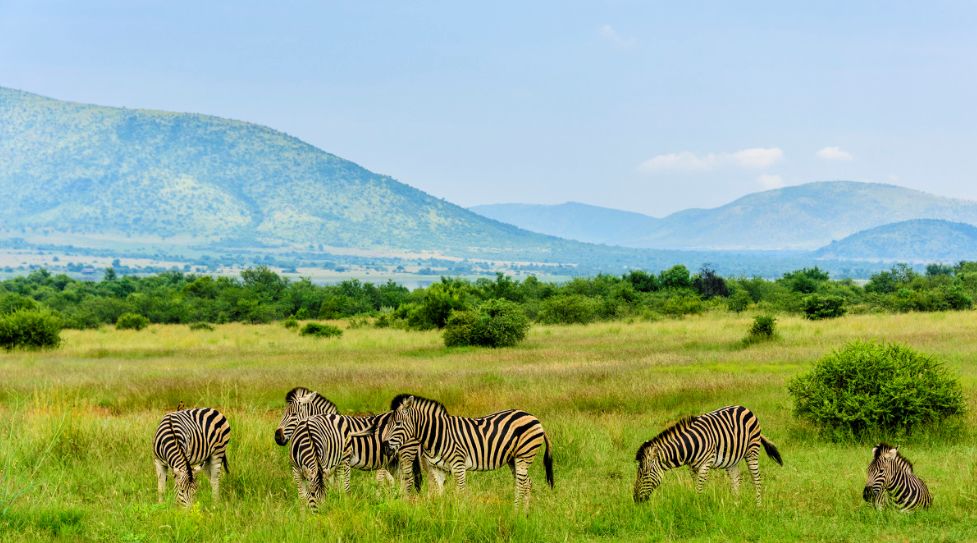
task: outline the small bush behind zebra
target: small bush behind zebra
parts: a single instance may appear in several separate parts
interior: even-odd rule
[[[748,346],[774,339],[777,337],[776,330],[776,318],[770,315],[757,315],[754,319],[746,336],[742,341],[743,346]]]

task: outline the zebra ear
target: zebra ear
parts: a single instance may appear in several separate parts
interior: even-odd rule
[[[306,404],[310,402],[315,398],[316,394],[315,392],[309,392],[297,398],[297,403],[302,404]]]
[[[896,448],[891,448],[883,453],[883,457],[889,459],[895,459],[898,453],[898,449]]]
[[[410,396],[403,400],[403,401],[400,406],[400,409],[409,409],[413,404],[414,400],[414,396]]]

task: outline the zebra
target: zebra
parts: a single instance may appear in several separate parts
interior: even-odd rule
[[[532,484],[528,471],[540,447],[545,445],[544,462],[547,484],[554,487],[553,466],[550,442],[540,422],[535,416],[520,410],[506,410],[478,418],[451,416],[441,402],[407,394],[400,394],[391,401],[392,417],[387,420],[385,426],[375,426],[373,432],[380,432],[387,447],[398,452],[406,443],[419,442],[421,454],[434,478],[439,494],[442,490],[448,471],[452,474],[459,489],[464,490],[466,483],[466,474],[468,470],[484,471],[497,469],[508,464],[515,480],[515,507],[523,506],[524,510],[528,510]]]
[[[863,492],[863,499],[874,504],[877,509],[881,509],[885,503],[888,494],[894,498],[895,503],[901,507],[901,511],[906,512],[912,511],[918,508],[926,508],[930,506],[933,498],[924,482],[914,474],[912,463],[900,454],[896,447],[883,443],[879,443],[873,449],[873,458],[867,470],[867,480]]]
[[[637,472],[633,496],[635,502],[644,502],[661,483],[663,471],[688,464],[694,479],[696,492],[701,492],[711,468],[724,468],[729,475],[734,493],[738,493],[740,480],[739,463],[744,458],[751,473],[756,495],[756,504],[761,505],[761,482],[758,464],[761,443],[768,456],[779,464],[783,464],[779,451],[761,432],[757,418],[748,408],[740,406],[728,406],[705,414],[684,418],[640,446],[636,454]]]
[[[338,414],[338,409],[335,404],[320,394],[304,387],[295,387],[285,395],[286,407],[279,425],[275,432],[275,442],[282,447],[289,442],[299,422],[299,411],[304,412],[308,416],[323,414]],[[398,455],[391,454],[383,449],[379,436],[372,433],[353,437],[351,445],[352,451],[350,461],[351,467],[360,470],[377,472],[376,479],[380,481],[394,482],[393,472],[398,471]],[[385,424],[391,412],[378,415],[344,417],[343,423],[349,425],[351,432],[361,432],[379,424]],[[403,484],[406,490],[411,490],[411,481],[415,490],[420,488],[422,481],[421,469],[415,453],[411,470],[402,470]]]
[[[319,504],[325,496],[325,481],[327,477],[333,481],[337,469],[341,470],[343,489],[348,494],[350,490],[350,468],[351,443],[349,426],[342,421],[345,417],[335,414],[325,414],[308,416],[301,412],[291,444],[290,452],[293,476],[298,488],[299,495],[313,512],[317,512]]]
[[[154,460],[158,483],[158,501],[162,502],[169,470],[173,471],[178,503],[183,506],[191,505],[197,490],[197,481],[194,475],[195,468],[203,471],[208,475],[215,503],[219,500],[219,483],[222,465],[225,472],[229,473],[226,451],[229,442],[231,429],[225,416],[213,408],[190,408],[168,413],[161,419],[154,437]]]

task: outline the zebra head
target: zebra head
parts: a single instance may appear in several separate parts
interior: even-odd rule
[[[390,455],[394,455],[405,443],[416,438],[416,426],[418,413],[414,403],[415,398],[411,395],[401,399],[393,409],[393,414],[384,427],[381,436],[381,442],[385,452]]]
[[[275,442],[281,446],[287,444],[291,438],[300,419],[316,415],[337,413],[338,409],[332,402],[316,392],[298,386],[286,395],[286,407],[279,425],[275,432]]]
[[[663,471],[664,472],[658,446],[650,442],[646,442],[639,448],[636,456],[637,468],[637,474],[633,494],[633,498],[636,503],[646,501],[654,490],[661,484]]]
[[[863,492],[863,500],[870,502],[874,502],[877,507],[881,506],[884,493],[891,488],[894,475],[906,467],[902,463],[909,464],[899,455],[896,447],[884,443],[880,443],[873,448],[873,459],[867,470],[867,480]]]
[[[300,485],[300,495],[305,499],[310,510],[317,512],[320,503],[325,495],[325,487],[324,476],[320,459],[317,452],[311,429],[309,427],[309,420],[306,418],[301,420],[303,430],[298,431],[291,443],[291,453],[292,459],[304,482],[304,488]]]
[[[186,469],[173,467],[175,485],[177,492],[177,503],[184,507],[189,507],[193,502],[197,489],[197,479],[194,477],[193,470],[189,465]]]

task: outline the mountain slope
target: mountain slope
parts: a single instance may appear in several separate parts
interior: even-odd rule
[[[659,219],[642,214],[572,202],[568,202],[560,205],[496,204],[474,206],[468,209],[481,215],[531,231],[589,243],[620,244],[621,240],[640,236],[657,226]]]
[[[817,251],[816,255],[821,258],[836,259],[914,262],[957,262],[963,260],[977,260],[977,227],[967,224],[928,219],[919,219],[884,225],[857,233],[835,242]]]
[[[518,251],[542,255],[571,243],[527,232],[483,217],[316,148],[290,136],[262,126],[203,115],[103,107],[60,101],[0,87],[0,193],[6,197],[0,211],[0,230],[23,234],[46,232],[104,236],[183,236],[199,241],[231,240],[276,245],[324,244],[328,246],[436,251],[461,255]]]
[[[532,231],[576,239],[637,248],[714,250],[814,250],[836,240],[866,229],[903,220],[930,218],[977,224],[977,202],[946,198],[892,185],[843,181],[813,183],[750,194],[718,208],[684,210],[660,219],[609,209],[567,204],[560,206],[514,205],[480,206],[474,210]]]

